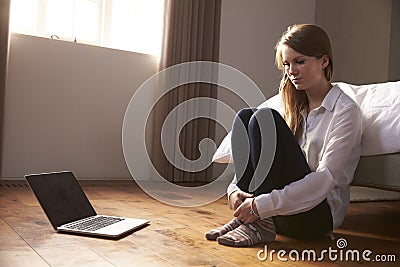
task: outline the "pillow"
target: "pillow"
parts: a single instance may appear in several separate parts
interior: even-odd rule
[[[364,130],[362,140],[362,155],[365,156],[400,152],[400,81],[395,82],[390,82],[374,84],[364,85],[359,86],[340,82],[337,84],[341,90],[354,100],[360,107],[362,113]]]
[[[362,114],[364,130],[362,140],[362,155],[364,156],[384,154],[400,152],[400,81],[392,82],[364,85],[354,85],[341,82],[336,83],[340,89],[355,101],[360,107]],[[229,163],[233,162],[231,155],[230,133],[228,133],[219,146],[213,157],[213,162],[224,163]],[[283,112],[283,104],[280,95],[278,94],[261,104],[258,108],[267,107],[273,108],[282,114]]]
[[[231,132],[229,132],[225,137],[217,149],[213,156],[212,160],[213,162],[222,163],[232,163],[233,161],[231,154]]]

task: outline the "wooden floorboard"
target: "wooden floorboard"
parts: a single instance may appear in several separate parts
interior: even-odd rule
[[[30,189],[24,182],[0,182],[0,266],[121,266],[361,266],[399,266],[400,248],[400,201],[381,202],[351,203],[342,227],[334,231],[335,240],[325,238],[315,241],[300,241],[277,235],[276,241],[266,245],[270,256],[272,249],[276,251],[271,259],[261,261],[257,256],[259,251],[265,248],[264,243],[248,248],[232,248],[219,245],[204,238],[204,232],[230,220],[233,213],[227,209],[226,196],[205,206],[186,208],[170,206],[156,201],[145,193],[132,181],[121,181],[109,182],[94,181],[81,183],[85,192],[98,213],[150,219],[150,225],[119,240],[112,240],[65,234],[59,234],[54,231]],[[396,262],[385,262],[385,263],[358,261],[333,260],[326,255],[323,261],[303,260],[291,260],[288,254],[294,250],[300,252],[314,250],[318,253],[329,248],[338,250],[336,256],[340,257],[336,242],[343,237],[347,242],[347,247],[341,250],[344,254],[349,250],[357,250],[361,252],[369,248],[373,253],[370,258],[379,254],[396,258]],[[287,261],[280,261],[276,252],[280,250],[286,251],[284,257]]]

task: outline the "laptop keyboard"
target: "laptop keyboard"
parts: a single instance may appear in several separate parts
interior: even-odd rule
[[[124,218],[111,217],[105,216],[96,216],[98,217],[93,217],[64,225],[65,228],[73,230],[88,231],[92,231],[92,232],[102,228],[124,220]]]

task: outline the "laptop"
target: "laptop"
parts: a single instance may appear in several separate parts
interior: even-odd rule
[[[54,229],[58,232],[71,233],[113,238],[119,238],[137,229],[149,224],[149,220],[128,218],[115,216],[98,215],[89,201],[72,172],[61,172],[37,174],[26,175],[25,178]]]

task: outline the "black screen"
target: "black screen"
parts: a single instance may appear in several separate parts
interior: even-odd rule
[[[87,217],[96,215],[96,213],[73,174],[72,172],[62,172],[58,173],[53,173],[33,175],[29,175],[25,176],[31,188],[55,230],[60,225]]]

